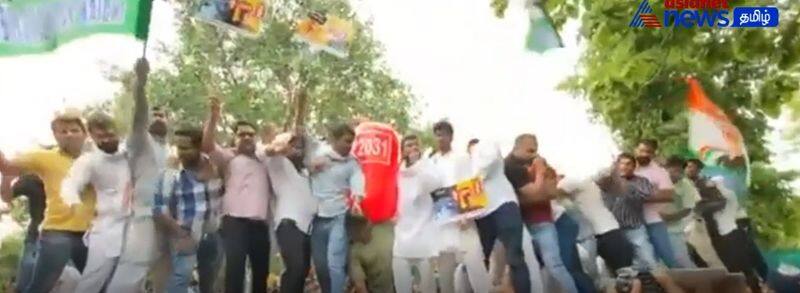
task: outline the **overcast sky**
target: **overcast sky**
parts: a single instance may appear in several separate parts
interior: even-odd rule
[[[569,24],[562,36],[567,48],[552,50],[542,55],[525,51],[524,42],[528,23],[527,14],[522,8],[522,0],[512,0],[504,19],[495,18],[487,0],[352,0],[361,20],[373,20],[375,37],[386,47],[385,60],[397,77],[408,84],[420,99],[421,123],[447,118],[455,124],[457,148],[464,146],[467,140],[474,137],[499,141],[507,147],[515,135],[524,132],[534,132],[540,139],[540,150],[558,170],[569,175],[583,176],[608,163],[617,149],[606,126],[589,121],[586,102],[554,90],[555,85],[573,72],[581,49],[575,41],[576,23]],[[66,105],[81,106],[113,98],[120,85],[108,82],[102,73],[113,64],[128,68],[141,53],[141,43],[124,36],[95,36],[70,43],[51,54],[0,59],[0,97],[19,101],[12,106],[7,101],[0,109],[0,148],[7,153],[14,153],[40,141],[51,141],[48,123],[54,111]],[[172,9],[165,1],[155,0],[151,33],[151,41],[174,45],[176,41]],[[783,169],[800,166],[799,155],[789,156],[789,147],[779,141],[777,131],[772,140]],[[155,68],[164,63],[152,50],[149,55]]]

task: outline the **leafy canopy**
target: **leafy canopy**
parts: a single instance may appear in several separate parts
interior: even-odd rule
[[[628,26],[639,2],[611,0],[549,0],[544,3],[558,28],[570,18],[581,18],[581,39],[586,43],[586,49],[582,54],[578,74],[563,82],[562,89],[590,100],[595,116],[611,127],[617,140],[626,148],[630,148],[639,138],[656,138],[662,143],[661,155],[686,153],[688,124],[685,113],[685,84],[680,78],[691,75],[700,80],[710,98],[722,108],[744,134],[753,166],[749,211],[765,243],[774,247],[800,247],[800,200],[791,196],[791,190],[787,184],[796,174],[778,172],[770,166],[770,152],[766,146],[765,135],[771,130],[767,124],[769,118],[776,118],[787,105],[800,114],[798,98],[800,86],[800,4],[796,1],[782,1],[728,0],[730,6],[778,6],[781,11],[780,26],[776,29],[663,28],[659,29],[632,28]],[[659,19],[663,14],[663,1],[650,1]],[[494,0],[491,5],[497,10],[506,7],[505,0]]]

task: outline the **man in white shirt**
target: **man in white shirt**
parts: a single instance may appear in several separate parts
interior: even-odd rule
[[[305,147],[307,139],[303,136],[286,133],[277,136],[272,144],[267,147],[270,156],[265,162],[270,175],[271,181],[275,196],[274,209],[274,219],[277,241],[284,267],[280,281],[280,290],[285,293],[302,292],[304,288],[306,278],[310,268],[311,256],[310,230],[312,221],[317,211],[318,200],[312,196],[308,171],[303,164]]]
[[[135,64],[136,82],[133,93],[134,105],[131,132],[126,141],[126,145],[133,189],[130,212],[123,240],[123,249],[114,276],[107,286],[108,292],[139,292],[143,287],[148,272],[160,257],[168,260],[166,244],[159,245],[161,238],[152,217],[153,200],[157,179],[165,167],[169,150],[166,141],[168,126],[167,115],[163,108],[153,107],[148,111],[149,106],[145,91],[149,69],[149,62],[143,58]],[[167,261],[157,267],[165,272],[153,275],[165,275],[170,268]],[[154,282],[156,289],[163,287],[162,282]]]
[[[473,160],[474,169],[483,179],[484,187],[490,200],[483,217],[475,220],[479,232],[485,258],[489,257],[495,241],[499,239],[503,243],[506,253],[506,259],[510,268],[510,272],[513,286],[516,292],[530,292],[531,284],[527,265],[524,258],[523,245],[523,224],[520,209],[514,189],[506,177],[504,170],[503,157],[498,146],[494,144],[481,142],[477,146],[476,154]]]
[[[649,139],[643,139],[639,143],[635,150],[636,165],[635,175],[648,179],[656,188],[656,193],[649,198],[644,206],[644,216],[648,235],[657,257],[661,259],[668,268],[676,268],[680,267],[674,256],[674,252],[672,248],[666,223],[662,219],[660,212],[672,200],[674,193],[674,186],[667,171],[657,163],[653,161],[658,148],[657,141]]]
[[[116,127],[111,117],[100,112],[90,117],[87,124],[90,135],[98,148],[90,152],[82,155],[76,160],[62,184],[62,196],[68,205],[80,204],[80,193],[91,184],[97,194],[96,216],[85,238],[88,243],[88,254],[87,263],[75,292],[99,292],[112,275],[122,250],[122,243],[125,221],[128,214],[128,201],[132,192],[130,169],[126,151],[119,148],[119,138]]]
[[[412,267],[416,267],[421,279],[419,283],[421,292],[426,293],[436,292],[436,288],[431,260],[439,254],[434,240],[436,233],[433,209],[433,199],[429,194],[442,185],[440,176],[430,161],[421,158],[418,136],[408,135],[401,140],[403,159],[399,176],[399,198],[397,218],[394,230],[393,267],[395,290],[399,293],[411,293],[413,285]]]
[[[473,220],[466,223],[457,223],[437,224],[438,260],[438,270],[439,282],[442,293],[451,293],[456,291],[455,281],[456,268],[459,263],[463,263],[469,277],[470,285],[475,292],[489,291],[491,281],[483,261],[485,258],[482,254],[481,242]],[[450,186],[474,176],[470,158],[466,154],[458,153],[452,149],[453,128],[447,121],[435,123],[433,130],[438,142],[437,150],[429,156],[440,177],[443,183],[440,187]]]
[[[736,219],[739,206],[735,193],[725,187],[722,176],[709,179],[699,175],[700,168],[693,163],[687,166],[686,176],[693,181],[703,198],[712,198],[721,197],[725,199],[725,205],[721,210],[713,212],[710,218],[706,217],[706,225],[713,247],[722,262],[730,272],[740,272],[744,274],[750,289],[754,292],[761,292],[760,283],[755,265],[747,253],[747,237],[743,230],[737,228]]]

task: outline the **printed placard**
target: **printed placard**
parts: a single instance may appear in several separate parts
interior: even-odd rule
[[[319,51],[321,50],[340,58],[346,58],[349,54],[349,44],[353,37],[354,33],[353,27],[351,22],[333,15],[324,15],[316,12],[309,14],[308,18],[297,21],[295,37],[308,44],[312,51]]]
[[[475,177],[460,182],[455,185],[438,189],[431,194],[434,201],[435,218],[437,222],[443,224],[476,218],[485,212],[485,209],[488,205],[488,197],[484,189],[482,179]]]
[[[238,32],[250,37],[256,37],[261,33],[263,21],[266,18],[267,4],[266,0],[204,0],[194,17],[199,20],[213,24],[226,29],[230,29]]]

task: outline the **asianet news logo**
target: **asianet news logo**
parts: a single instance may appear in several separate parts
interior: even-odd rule
[[[768,6],[760,7],[736,7],[731,9],[727,0],[664,0],[664,10],[660,21],[647,0],[643,0],[634,14],[629,26],[634,27],[659,28],[666,27],[683,27],[687,28],[702,27],[732,28],[753,27],[777,27],[779,22],[779,11],[777,7]]]

